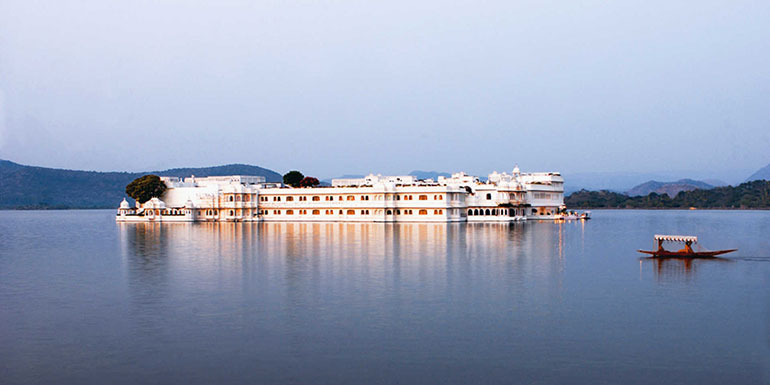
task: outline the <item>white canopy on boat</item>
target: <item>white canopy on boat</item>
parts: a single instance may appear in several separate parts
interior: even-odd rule
[[[657,234],[653,236],[656,241],[682,242],[688,242],[697,243],[698,241],[697,237],[695,236],[672,235],[663,235]]]

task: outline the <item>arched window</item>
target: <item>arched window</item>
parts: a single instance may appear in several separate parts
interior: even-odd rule
[[[473,214],[473,210],[469,209],[467,215],[472,216]]]
[[[288,215],[293,215],[294,213],[294,211],[292,210],[287,210],[286,213]]]
[[[241,196],[239,195],[235,198],[237,199],[235,200],[240,202],[241,200]]]
[[[355,215],[355,210],[347,210],[347,215]]]
[[[230,202],[234,201],[234,197],[232,195],[230,196],[229,197],[229,201],[232,201]]]
[[[230,216],[234,216],[234,211],[232,210],[230,210],[229,213]]]
[[[320,197],[318,196],[313,196],[312,199],[312,201],[320,201]]]
[[[428,200],[428,199],[427,195],[419,195],[418,200]]]
[[[418,211],[418,214],[421,215],[427,215],[427,210],[423,209],[422,209]]]
[[[493,199],[492,198],[492,194],[491,193],[487,193],[486,195],[486,199],[489,200]]]
[[[485,215],[490,215],[490,211],[491,210],[487,209],[486,208]]]
[[[314,215],[318,215],[320,214],[320,210],[312,210],[312,214]]]
[[[392,215],[392,210],[387,210],[386,213],[388,215]]]

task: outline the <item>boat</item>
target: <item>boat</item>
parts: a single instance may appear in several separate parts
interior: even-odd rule
[[[590,219],[591,212],[590,211],[586,211],[580,214],[580,219],[586,220]]]
[[[692,245],[698,243],[698,238],[695,236],[673,235],[662,235],[656,234],[654,236],[654,240],[657,244],[657,250],[652,251],[644,250],[638,250],[638,252],[651,255],[654,257],[695,258],[708,258],[736,251],[738,249],[714,250],[716,251],[700,250],[697,251],[693,250]],[[663,242],[678,243],[684,243],[684,248],[674,251],[666,250],[663,246]]]

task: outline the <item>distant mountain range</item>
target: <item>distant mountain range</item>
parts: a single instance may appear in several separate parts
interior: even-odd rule
[[[758,180],[734,186],[717,187],[710,189],[699,189],[683,192],[673,197],[666,194],[658,194],[653,192],[648,195],[631,197],[627,195],[605,190],[599,191],[592,191],[582,190],[565,197],[565,204],[570,208],[704,208],[730,208],[753,209],[770,209],[770,181],[764,180]]]
[[[770,180],[770,164],[768,164],[768,165],[762,168],[753,174],[748,178],[746,179],[746,183],[747,182],[755,180]]]
[[[134,179],[147,174],[166,176],[186,177],[192,175],[203,177],[217,175],[251,175],[264,176],[268,182],[278,182],[282,180],[282,176],[274,171],[257,166],[237,164],[200,168],[179,168],[164,170],[133,173],[123,172],[103,172],[57,169],[22,165],[5,160],[0,160],[0,209],[37,209],[92,208],[115,208],[125,196],[125,186]]]
[[[649,181],[636,186],[629,190],[628,189],[627,195],[632,196],[646,196],[653,192],[659,194],[665,194],[671,197],[675,197],[680,191],[691,191],[697,189],[711,189],[717,186],[700,181],[689,179],[681,179],[674,182],[669,182]]]
[[[432,171],[413,170],[407,175],[411,175],[423,180],[428,179],[433,179],[435,182],[439,176],[451,177],[451,173]]]

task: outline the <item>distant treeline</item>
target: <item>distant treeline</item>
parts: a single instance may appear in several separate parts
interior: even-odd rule
[[[606,190],[598,191],[581,190],[570,195],[565,198],[565,204],[570,208],[687,208],[691,207],[702,208],[770,209],[770,181],[764,180],[756,180],[735,186],[718,187],[711,189],[698,189],[690,191],[682,191],[672,198],[665,194],[650,193],[646,196],[637,196],[631,197],[627,195]]]

